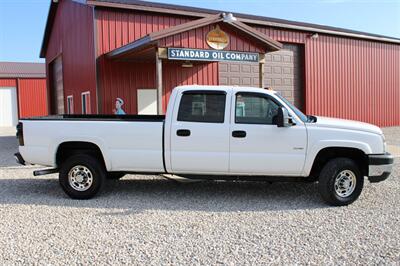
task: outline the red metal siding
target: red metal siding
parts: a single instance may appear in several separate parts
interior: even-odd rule
[[[163,61],[163,87],[164,85],[163,102],[164,112],[166,112],[166,108],[172,91],[174,87],[182,85],[190,85],[194,84],[203,85],[218,85],[218,63],[194,63],[193,67],[189,68],[183,68],[180,62]]]
[[[46,79],[20,79],[18,86],[18,96],[19,114],[20,118],[36,116],[43,116],[48,114],[47,109],[47,100]]]
[[[275,40],[280,42],[293,43],[297,43],[301,44],[306,42],[307,38],[309,38],[310,34],[306,32],[295,31],[280,29],[272,28],[268,27],[252,26],[255,28],[266,35]]]
[[[400,98],[400,46],[396,45],[362,40],[320,35],[318,39],[309,39],[306,44],[306,104],[308,113],[364,121],[381,126],[389,126],[400,125],[400,105],[398,105]]]
[[[0,79],[0,87],[17,87],[17,84],[16,79]]]
[[[165,15],[152,13],[129,11],[121,11],[102,9],[96,9],[97,44],[97,56],[100,56],[116,48],[120,47],[136,40],[150,33],[184,23],[189,22],[191,19],[180,16],[172,15]]]
[[[208,46],[206,39],[206,34],[216,27],[216,25],[208,25],[203,27],[202,27],[161,39],[159,43],[160,47],[181,47],[185,48],[206,49],[213,49]],[[224,50],[231,50],[235,51],[237,50],[245,52],[253,52],[262,53],[266,51],[263,48],[256,44],[254,42],[243,36],[241,36],[236,32],[222,23],[218,23],[221,29],[226,32],[229,36],[229,41],[228,45]]]
[[[47,97],[46,80],[42,78],[22,78],[18,79],[0,79],[0,87],[14,87],[17,89],[18,105],[18,112],[19,118],[47,115]]]
[[[115,62],[102,59],[100,65],[101,72],[100,79],[102,86],[100,97],[102,102],[100,112],[103,113],[112,113],[115,108],[115,100],[118,96],[124,100],[124,107],[125,112],[133,114],[137,113],[137,89],[156,89],[155,78],[155,63]],[[171,93],[173,88],[180,85],[198,84],[201,85],[218,85],[218,63],[202,63],[196,64],[191,68],[184,68],[178,63],[163,61],[163,107],[165,111]]]
[[[101,103],[99,112],[102,113],[108,114],[112,113],[115,108],[115,99],[118,97],[122,98],[125,102],[123,108],[125,112],[133,114],[137,113],[137,89],[155,89],[155,64],[149,63],[117,62],[110,61],[103,57],[99,59],[99,80],[101,84],[99,94]]]
[[[305,100],[307,113],[359,120],[376,124],[380,126],[400,125],[400,69],[400,45],[320,34],[317,39],[309,38],[313,32],[305,32],[252,25],[257,29],[279,42],[304,44],[305,54],[304,64],[305,68]],[[136,88],[143,88],[144,81],[136,81],[135,75],[149,77],[148,85],[150,89],[155,87],[155,79],[154,64],[147,64],[110,62],[100,57],[105,53],[142,37],[151,32],[190,21],[193,18],[186,18],[182,16],[143,12],[104,9],[96,11],[97,43],[97,54],[100,58],[102,73],[102,97],[105,101],[105,112],[109,112],[114,100],[107,98],[121,94],[128,95],[132,101],[132,106],[127,109],[136,113]],[[218,65],[214,64],[195,65],[191,70],[181,68],[179,64],[164,63],[163,70],[163,78],[165,94],[164,104],[173,86],[186,83],[193,84],[199,76],[212,78],[202,82],[197,81],[198,84],[217,84]],[[204,27],[161,40],[161,46],[171,46],[208,49],[204,37],[210,28]],[[224,28],[231,37],[230,50],[256,51],[257,47],[246,40],[242,40],[236,33]]]
[[[96,74],[94,36],[94,29],[93,8],[70,0],[59,1],[55,19],[46,54],[46,65],[47,73],[49,73],[49,63],[60,55],[62,56],[63,82],[65,106],[66,111],[66,101],[68,95],[74,95],[74,109],[75,113],[81,113],[82,109],[81,98],[81,92],[90,91],[91,97],[91,106],[96,107]]]
[[[305,90],[306,112],[311,114],[357,120],[371,123],[381,126],[389,126],[400,125],[400,79],[400,45],[319,34],[317,39],[310,38],[312,33],[293,31],[263,27],[256,28],[279,42],[300,43],[305,43]]]
[[[155,63],[148,63],[112,61],[104,58],[103,54],[136,40],[144,36],[149,33],[190,21],[190,19],[172,15],[171,16],[148,13],[127,12],[111,10],[96,10],[97,40],[97,50],[100,82],[99,91],[100,89],[101,106],[99,112],[104,113],[110,113],[113,111],[115,98],[119,97],[123,98],[125,102],[124,109],[127,113],[137,113],[137,89],[156,89],[155,78]],[[171,91],[175,86],[185,84],[199,84],[214,85],[218,84],[218,65],[214,63],[195,64],[193,68],[188,69],[182,68],[181,64],[166,63],[164,60],[163,64],[164,110],[166,109],[168,99]],[[167,37],[165,42],[188,42],[189,32],[183,35]],[[197,37],[196,39],[202,39],[202,45],[206,44],[203,37]]]

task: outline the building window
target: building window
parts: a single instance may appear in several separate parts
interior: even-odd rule
[[[90,97],[90,93],[88,90],[87,92],[83,92],[82,95],[82,114],[91,114]]]
[[[68,96],[67,97],[67,114],[74,114],[74,110],[73,97],[72,95]]]
[[[179,108],[178,117],[178,121],[196,122],[217,123],[223,123],[224,121],[225,107],[226,95],[222,93],[193,93],[191,92],[183,94],[181,100]]]
[[[235,121],[235,123],[242,124],[274,124],[274,118],[277,114],[279,106],[270,98],[264,95],[260,95],[249,93],[238,93],[236,96]]]

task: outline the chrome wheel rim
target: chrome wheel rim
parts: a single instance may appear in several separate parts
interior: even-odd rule
[[[336,176],[334,186],[336,194],[340,197],[344,198],[349,196],[354,192],[356,185],[356,175],[350,170],[343,170]]]
[[[80,191],[85,191],[89,189],[92,186],[93,182],[93,177],[92,172],[85,166],[79,165],[72,167],[68,174],[68,178],[70,186],[75,190]]]

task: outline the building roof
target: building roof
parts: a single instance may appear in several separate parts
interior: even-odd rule
[[[307,31],[315,33],[322,33],[357,38],[400,44],[400,38],[396,38],[388,36],[341,28],[317,24],[293,21],[268,17],[260,16],[238,13],[234,13],[235,17],[239,18],[240,21],[248,24],[263,25],[273,27]],[[226,11],[184,6],[171,4],[159,3],[137,0],[86,0],[86,5],[87,4],[97,7],[106,7],[126,9],[145,11],[149,12],[166,13],[195,17],[205,17],[211,14],[218,14]],[[58,1],[53,0],[51,3],[47,21],[41,50],[40,57],[44,58],[47,47],[47,43],[49,39],[58,4]],[[81,4],[85,2],[81,0]]]
[[[220,13],[218,14],[212,15],[175,26],[171,27],[155,32],[148,34],[140,39],[121,47],[115,49],[106,55],[112,58],[120,58],[130,54],[140,49],[146,48],[150,46],[155,45],[158,40],[177,34],[194,29],[199,28],[204,26],[221,22],[224,20],[224,13]],[[239,21],[233,21],[225,24],[233,28],[237,31],[245,34],[259,43],[269,51],[276,51],[282,48],[282,44],[272,39],[266,35],[243,23]]]
[[[44,78],[46,77],[45,68],[45,64],[43,63],[34,63],[22,62],[24,63],[16,62],[0,62],[0,78]]]
[[[166,13],[171,13],[170,10],[174,11],[174,14],[178,14],[190,16],[204,16],[204,14],[215,14],[223,12],[230,12],[226,9],[225,11],[210,9],[193,7],[153,2],[138,0],[86,0],[87,4],[98,6],[104,6],[129,9],[135,9],[147,11]],[[241,18],[242,22],[265,25],[265,21],[270,26],[286,28],[292,28],[291,26],[306,28],[312,31],[318,32],[318,30],[329,31],[333,34],[343,35],[339,33],[349,33],[361,35],[357,38],[370,37],[380,38],[380,40],[385,39],[389,42],[392,41],[400,43],[400,38],[396,38],[388,36],[376,34],[353,30],[329,26],[317,24],[301,22],[262,16],[259,16],[234,12],[235,17]]]

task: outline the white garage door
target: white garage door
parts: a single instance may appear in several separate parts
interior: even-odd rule
[[[16,126],[18,122],[18,112],[17,101],[16,88],[10,87],[1,87],[0,90],[0,127],[9,127]]]

